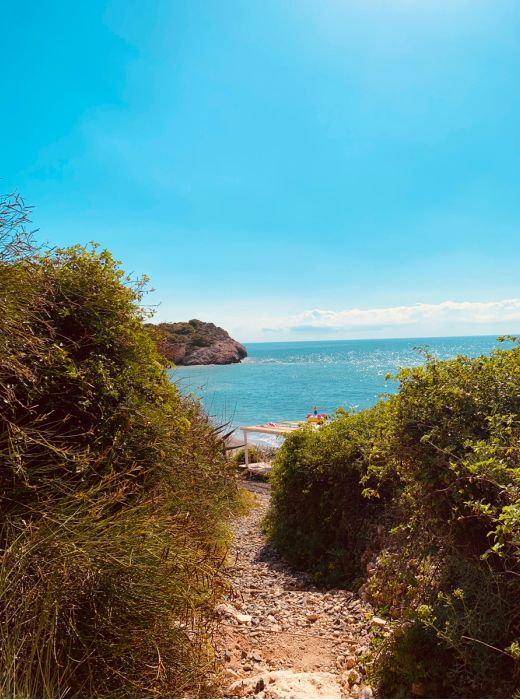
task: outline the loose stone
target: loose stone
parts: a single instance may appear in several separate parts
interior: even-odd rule
[[[370,631],[374,629],[372,609],[352,593],[334,589],[324,592],[316,588],[308,575],[291,570],[265,542],[260,525],[268,506],[269,498],[268,487],[250,482],[247,486],[257,494],[259,507],[234,523],[234,539],[230,559],[235,563],[228,571],[232,587],[228,601],[215,608],[216,615],[226,623],[218,628],[218,635],[222,635],[222,646],[217,650],[225,667],[223,675],[229,685],[221,690],[226,698],[270,698],[371,697],[367,686],[362,688],[361,658],[368,648]]]
[[[374,616],[371,621],[372,625],[379,627],[385,627],[387,623],[387,621],[380,617]]]

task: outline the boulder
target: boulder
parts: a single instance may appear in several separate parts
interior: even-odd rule
[[[325,672],[298,672],[284,671],[269,672],[249,678],[236,681],[230,685],[227,691],[227,696],[236,697],[254,696],[257,692],[262,692],[262,697],[275,699],[280,698],[341,698],[342,694],[341,689],[336,677],[331,673]]]

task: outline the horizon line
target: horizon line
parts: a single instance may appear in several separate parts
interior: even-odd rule
[[[343,342],[376,341],[399,340],[416,340],[443,339],[474,338],[494,338],[498,341],[499,338],[506,338],[510,336],[520,338],[520,333],[509,333],[489,334],[461,335],[439,335],[417,336],[384,337],[372,338],[327,338],[317,339],[295,340],[259,341],[239,341],[246,345],[251,344],[273,344],[296,343]]]

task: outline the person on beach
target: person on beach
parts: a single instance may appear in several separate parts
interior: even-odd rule
[[[313,409],[313,415],[316,417],[318,414],[317,406],[315,405]]]

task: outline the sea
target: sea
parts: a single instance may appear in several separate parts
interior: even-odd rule
[[[171,370],[171,378],[184,394],[194,394],[201,399],[207,412],[215,424],[233,429],[245,426],[283,420],[304,420],[316,405],[318,412],[331,415],[340,407],[354,411],[372,406],[383,396],[397,391],[398,383],[387,375],[394,375],[402,368],[423,364],[425,350],[441,359],[453,358],[458,355],[477,356],[490,353],[500,345],[495,336],[464,337],[312,341],[245,344],[249,356],[239,364],[179,367]],[[251,435],[250,439],[259,443],[277,444],[279,439],[272,436]]]

